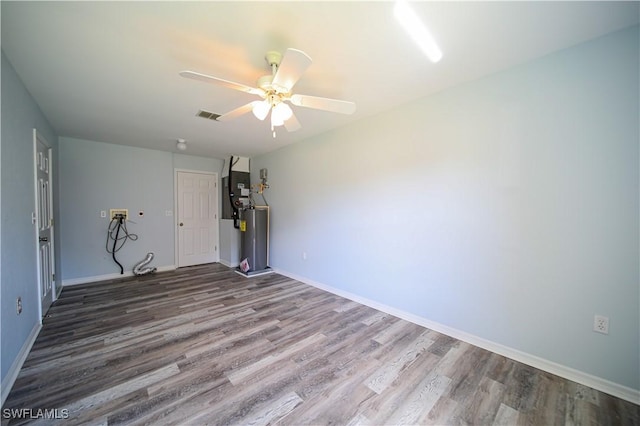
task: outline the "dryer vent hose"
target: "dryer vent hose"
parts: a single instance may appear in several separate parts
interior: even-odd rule
[[[153,267],[144,267],[148,264],[153,260],[154,255],[152,252],[147,254],[145,258],[134,266],[133,273],[137,276],[145,275],[147,274],[156,272],[157,268]]]

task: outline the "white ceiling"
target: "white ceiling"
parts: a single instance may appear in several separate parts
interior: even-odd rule
[[[431,64],[414,45],[392,16],[393,2],[15,2],[1,1],[2,48],[58,135],[176,152],[176,138],[188,140],[188,154],[222,158],[232,154],[251,157],[318,134],[430,94],[533,59],[639,22],[639,2],[413,2],[413,7],[429,27],[445,55],[439,63]],[[289,134],[282,128],[273,140],[267,120],[260,122],[251,113],[224,124],[194,116],[200,108],[221,114],[255,99],[252,95],[179,77],[179,70],[192,70],[253,86],[259,76],[270,73],[263,56],[269,50],[283,51],[290,46],[305,51],[314,61],[293,90],[297,93],[356,101],[358,111],[351,116],[293,107],[303,129]]]

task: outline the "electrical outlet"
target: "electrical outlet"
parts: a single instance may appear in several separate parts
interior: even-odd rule
[[[601,315],[595,315],[594,318],[593,331],[596,332],[604,334],[609,334],[609,318]]]
[[[109,212],[109,217],[110,219],[114,219],[116,216],[117,215],[123,215],[123,218],[125,221],[128,220],[128,209],[110,209]]]
[[[20,296],[19,298],[18,296],[16,304],[17,313],[18,315],[21,314],[23,308],[22,304],[22,300]]]
[[[105,210],[101,210],[100,213],[100,217],[102,218],[106,218],[107,216],[107,214]]]

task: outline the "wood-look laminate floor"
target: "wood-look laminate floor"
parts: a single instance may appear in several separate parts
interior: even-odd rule
[[[41,418],[36,424],[180,424],[383,425],[398,424],[549,425],[606,425],[639,424],[639,407],[616,398],[276,274],[247,279],[217,263],[149,276],[65,288],[53,306],[2,410],[3,424],[23,424],[25,419],[7,419],[7,410],[31,417],[69,417],[55,421]]]

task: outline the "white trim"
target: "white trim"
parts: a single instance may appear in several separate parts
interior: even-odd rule
[[[220,179],[217,172],[213,172],[179,168],[174,168],[174,210],[173,214],[174,226],[174,261],[175,265],[179,265],[179,239],[178,218],[179,214],[178,207],[178,173],[181,172],[197,174],[211,175],[215,177],[216,187],[216,202],[217,206],[216,215],[217,228],[216,243],[215,242],[217,249],[213,263],[220,262],[220,223],[221,217],[220,194],[220,190],[218,183],[220,183]]]
[[[38,314],[41,322],[45,313],[42,309],[42,296],[43,292],[42,273],[41,274],[42,266],[40,260],[40,249],[38,239],[40,235],[40,231],[39,227],[40,217],[38,193],[39,188],[38,181],[38,164],[37,160],[38,152],[38,142],[42,143],[46,148],[47,157],[46,161],[47,165],[49,209],[48,213],[52,223],[49,224],[49,233],[51,252],[50,250],[49,261],[51,268],[51,272],[54,277],[56,272],[55,267],[55,252],[54,227],[55,223],[53,203],[54,203],[53,182],[53,148],[42,134],[35,128],[32,129],[33,141],[33,158],[32,156],[34,175],[34,208],[33,212],[36,247],[36,265],[38,296]],[[52,278],[51,291],[51,304],[56,300],[56,282]]]
[[[265,275],[275,273],[275,271],[269,267],[268,266],[269,269],[261,271],[262,272],[254,272],[250,274],[246,274],[241,271],[237,269],[233,271],[246,278],[251,278]]]
[[[0,406],[4,405],[12,387],[15,382],[22,367],[27,358],[32,347],[42,327],[41,321],[38,321],[34,326],[13,363],[2,380],[1,387]]]
[[[362,304],[394,316],[482,348],[514,360],[564,378],[576,382],[635,404],[640,404],[640,391],[548,360],[468,333],[427,319],[411,313],[374,301],[352,293],[344,291],[280,269],[274,268],[275,272],[320,289]]]
[[[234,268],[240,265],[238,264],[240,263],[231,263],[231,262],[224,259],[220,259],[219,262],[220,263],[230,268]]]
[[[96,276],[84,277],[62,280],[62,287],[91,283],[96,283],[107,280],[112,280],[122,278],[135,276],[132,271],[127,271],[123,274],[115,273]],[[157,272],[163,272],[172,271],[176,270],[176,265],[165,265],[157,268]]]

